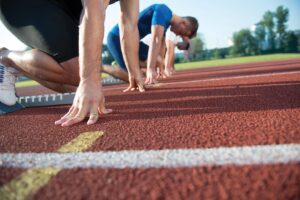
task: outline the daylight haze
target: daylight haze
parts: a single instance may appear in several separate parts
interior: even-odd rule
[[[163,3],[169,6],[173,12],[181,16],[190,15],[195,17],[198,19],[200,26],[198,31],[202,36],[208,49],[215,48],[226,47],[231,44],[229,43],[233,33],[243,28],[251,28],[256,23],[260,21],[264,13],[269,10],[274,12],[278,6],[283,5],[284,7],[289,9],[289,13],[288,30],[300,30],[300,0],[253,0],[249,1],[233,0],[222,1],[216,0],[205,1],[201,0],[188,0],[184,1],[180,0],[175,1],[173,0],[156,0],[152,1],[146,0],[140,0],[140,10],[141,10],[154,3]],[[0,47],[4,46],[11,49],[17,50],[21,50],[25,48],[25,45],[20,42],[5,28],[0,21]],[[105,28],[106,28],[105,33],[104,43],[106,43],[106,36],[109,30],[118,22],[119,4],[117,3],[108,8],[106,17]]]

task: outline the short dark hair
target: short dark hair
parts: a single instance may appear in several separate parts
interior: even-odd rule
[[[198,23],[197,19],[195,17],[187,16],[186,17],[182,17],[185,19],[189,21],[190,25],[191,34],[189,38],[192,38],[196,36],[197,34],[199,24]]]

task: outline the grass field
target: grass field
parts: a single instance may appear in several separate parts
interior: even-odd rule
[[[296,58],[300,58],[300,54],[271,54],[273,55],[254,56],[246,57],[232,58],[216,60],[203,61],[197,62],[193,62],[177,64],[175,65],[176,69],[177,70],[190,69],[197,68],[201,68],[219,66],[247,63],[260,62],[266,61],[281,60]],[[39,83],[30,80],[28,81],[17,82],[15,87],[24,87],[38,85]],[[102,74],[103,78],[109,76],[106,74]]]
[[[296,54],[274,54],[270,55],[254,56],[245,57],[231,58],[205,61],[193,62],[176,64],[175,66],[176,70],[190,69],[197,68],[201,68],[218,66],[222,66],[236,64],[248,63],[259,62],[270,61],[279,60],[283,60],[295,58],[300,58],[300,54]]]

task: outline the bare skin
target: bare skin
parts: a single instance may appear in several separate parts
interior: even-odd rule
[[[171,76],[173,72],[174,68],[175,46],[175,45],[172,41],[168,40],[166,42],[166,50],[167,48],[165,59],[165,72],[167,76]]]
[[[128,75],[129,74],[118,66],[103,65],[103,72],[104,72],[111,75],[124,81],[129,82]]]
[[[161,49],[162,42],[163,38],[164,31],[164,27],[160,25],[154,25],[156,26],[152,26],[151,31],[152,36],[152,40],[149,47],[148,57],[147,64],[147,75],[146,79],[145,84],[155,84],[156,82],[156,77],[157,75],[155,69],[157,61],[157,57],[159,56]]]
[[[155,84],[156,82],[157,75],[155,70],[157,58],[158,58],[161,48],[164,30],[164,26],[156,25],[151,28],[152,40],[152,42],[150,43],[148,55],[147,70],[147,77],[145,83],[146,84]],[[171,31],[183,37],[190,37],[191,35],[191,31],[188,27],[190,26],[189,21],[175,14],[173,14],[173,15],[170,22],[171,27]]]
[[[99,72],[103,70],[99,68],[101,61],[102,44],[103,40],[105,11],[108,4],[108,0],[104,2],[100,0],[85,0],[83,2],[84,10],[82,20],[80,27],[79,42],[79,67],[80,81],[73,104],[68,113],[55,123],[64,126],[73,125],[83,120],[89,114],[89,120],[87,124],[94,124],[98,119],[98,114],[104,113],[104,114],[112,112],[110,109],[106,109],[104,105],[105,101],[102,91],[102,85],[99,84],[100,80]],[[125,49],[129,56],[126,59],[127,64],[133,68],[137,68],[138,58],[136,57],[135,48],[139,48],[137,42],[130,40],[138,35],[137,30],[138,4],[138,0],[125,0],[120,1],[121,7],[121,17],[120,26],[125,27],[121,31],[130,41],[126,41],[121,43],[122,48]],[[133,76],[138,84],[139,76],[138,78],[135,73]],[[134,45],[129,48],[126,46],[130,45]],[[90,52],[95,52],[94,54],[90,54]]]
[[[175,57],[175,47],[176,47],[180,50],[187,50],[187,46],[189,41],[189,39],[184,38],[184,41],[182,42],[180,42],[175,45],[173,41],[168,40],[167,39],[165,43],[166,45],[166,51],[164,61],[165,68],[164,70],[164,74],[168,77],[170,77],[175,71],[174,63]]]
[[[161,77],[165,77],[163,68],[164,66],[164,58],[166,49],[164,40],[163,36],[164,32],[164,27],[160,25],[155,25],[151,27],[151,35],[152,33],[151,41],[146,62],[140,60],[140,68],[145,65],[147,69],[145,85],[155,84],[157,79]],[[171,26],[171,30],[177,34],[177,35],[181,35],[184,39],[191,36],[191,32],[188,27],[190,27],[189,21],[184,18],[177,16],[174,13],[170,22]],[[122,51],[127,67],[130,85],[125,91],[132,91],[136,90],[143,91],[139,85],[132,79],[131,75],[135,74],[134,70],[136,70],[138,66],[136,64],[132,65],[128,65],[128,59],[127,57],[127,62],[125,56],[130,57],[129,55],[134,55],[138,58],[137,49],[133,48],[132,54],[124,53],[128,50],[122,47]],[[104,66],[104,71],[110,74],[123,80],[127,80],[126,77],[125,71],[119,68],[108,66]],[[120,33],[120,37],[121,43],[127,41],[133,41],[134,43],[138,42],[138,35],[136,38],[124,39],[128,34]],[[158,66],[160,70],[158,76],[156,73],[156,67]],[[123,31],[126,30],[126,27],[120,26]],[[173,55],[174,53],[174,45],[173,47]],[[174,59],[174,56],[169,59]],[[140,69],[138,73],[140,75]],[[133,45],[136,47],[138,45]],[[121,20],[125,20],[126,18]]]
[[[122,52],[124,56],[124,61],[127,67],[128,72],[129,86],[124,92],[137,90],[141,92],[145,91],[142,77],[141,72],[139,66],[138,56],[139,44],[139,34],[137,25],[139,12],[139,0],[127,0],[125,1],[120,1],[121,9],[120,21],[119,25],[120,29],[120,36],[121,46]]]
[[[99,117],[99,113],[108,113],[112,111],[105,108],[105,102],[101,83],[100,85],[101,77],[99,76],[101,69],[98,67],[101,66],[102,60],[101,54],[102,50],[102,44],[104,32],[104,27],[105,11],[109,1],[93,0],[83,0],[83,11],[81,21],[79,28],[79,70],[80,82],[76,92],[72,107],[70,108],[68,113],[59,120],[55,122],[56,125],[69,126],[82,121],[87,117],[89,117],[87,124],[90,125],[96,123]]]
[[[42,52],[36,49],[23,52],[24,51],[10,51],[5,48],[0,48],[0,62],[7,66],[12,67],[16,69],[22,74],[38,82],[48,88],[58,92],[66,92],[75,91],[77,86],[79,82],[79,76],[75,76],[78,74],[78,68],[70,67],[69,62],[73,63],[77,60],[71,60],[68,62],[61,63],[57,63],[53,58]]]
[[[156,63],[158,70],[158,72],[157,79],[162,78],[166,78],[166,76],[164,74],[164,61],[166,49],[166,43],[163,41],[165,41],[164,37],[161,45],[161,49],[160,53],[157,58],[157,65]]]
[[[129,76],[127,72],[121,68],[120,67],[119,65],[103,65],[102,70],[103,68],[103,72],[115,77],[116,78],[120,79],[126,82],[129,82]],[[143,69],[146,69],[147,67],[147,60],[143,61],[141,61],[139,62],[140,70],[143,77]],[[159,55],[157,61],[157,65],[161,65],[163,60],[162,59]],[[130,90],[128,91],[133,91],[138,90],[140,89],[136,86],[134,87],[130,87]],[[144,74],[145,76],[146,74],[146,70]]]
[[[83,0],[83,11],[79,30],[79,56],[68,60],[58,64],[52,57],[36,49],[23,52],[10,51],[4,49],[0,50],[1,62],[6,65],[15,68],[25,75],[37,81],[48,88],[61,92],[68,91],[76,91],[76,93],[73,104],[67,113],[59,120],[54,123],[63,126],[70,126],[80,122],[88,117],[87,125],[96,123],[100,114],[113,112],[105,107],[105,101],[102,89],[100,73],[102,60],[101,56],[102,48],[102,44],[104,32],[104,27],[105,11],[110,0]],[[127,17],[131,12],[138,13],[138,0],[131,0],[127,7],[124,7],[126,1],[122,0],[121,6],[124,8],[122,12],[126,19],[121,22],[130,24],[129,29],[125,29],[125,34],[129,38],[134,38],[134,34],[133,27],[136,26],[137,14]],[[134,59],[138,60],[134,53],[131,53],[131,47],[125,50],[130,55],[127,63],[135,63]],[[130,43],[134,46],[134,41]],[[130,66],[135,66],[135,64],[130,64]],[[122,45],[128,45],[126,42]]]

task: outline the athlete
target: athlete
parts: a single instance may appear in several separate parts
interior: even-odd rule
[[[196,35],[198,27],[198,23],[196,19],[192,17],[181,17],[172,12],[169,7],[163,4],[154,4],[145,9],[140,13],[138,22],[138,26],[139,34],[140,38],[144,38],[146,35],[151,34],[152,35],[151,40],[149,47],[147,45],[140,41],[139,46],[139,58],[140,62],[146,61],[147,71],[147,77],[145,83],[148,84],[154,84],[156,80],[156,74],[155,67],[156,67],[158,58],[162,51],[163,40],[166,31],[169,27],[175,34],[180,36],[184,38],[192,38]],[[107,44],[110,51],[112,55],[118,64],[120,68],[107,69],[110,67],[104,67],[105,70],[119,75],[122,74],[122,77],[126,77],[127,73],[126,66],[121,49],[120,40],[120,30],[117,24],[109,33],[107,39]]]
[[[184,51],[189,49],[190,45],[190,43],[189,39],[186,38],[182,40],[181,38],[177,36],[172,32],[170,31],[171,32],[167,32],[166,41],[166,51],[164,61],[164,74],[168,77],[172,75],[175,71],[174,60],[175,62],[175,47],[177,47],[177,49]]]
[[[169,27],[167,30],[165,38],[165,42],[162,42],[161,49],[160,53],[157,58],[156,66],[158,70],[158,74],[157,78],[164,77],[162,78],[170,77],[175,70],[174,66],[175,54],[175,50],[176,46],[179,50],[188,50],[189,46],[189,41],[185,41],[179,36],[172,32]],[[103,71],[115,77],[128,82],[128,74],[125,69],[122,69],[115,61],[110,65],[103,65]],[[147,67],[147,59],[143,61],[143,57],[147,57],[147,53],[152,39],[152,35],[148,34],[143,38],[141,39],[140,48],[140,52],[146,51],[146,56],[140,56],[140,67],[142,71]]]
[[[190,46],[190,42],[187,38],[183,38],[177,35],[168,28],[166,32],[165,38],[165,42],[162,43],[162,48],[161,53],[158,57],[157,62],[157,66],[159,70],[159,73],[157,77],[164,77],[162,78],[170,77],[175,70],[174,64],[175,58],[175,48],[184,51],[184,50],[188,50]],[[151,42],[152,37],[151,34],[150,34],[140,40],[149,47]]]
[[[96,123],[99,117],[99,113],[110,113],[111,110],[105,108],[105,102],[102,89],[100,73],[102,60],[101,56],[104,31],[104,24],[105,12],[108,5],[116,2],[118,0],[75,0],[71,1],[67,0],[28,0],[24,1],[14,0],[0,0],[0,18],[4,24],[15,36],[32,49],[27,51],[13,51],[3,48],[0,49],[0,101],[8,105],[12,105],[16,103],[15,89],[14,85],[15,81],[15,76],[20,73],[33,79],[45,86],[59,92],[72,91],[76,90],[74,101],[68,113],[54,123],[63,126],[69,126],[82,121],[87,117],[89,118],[87,122],[88,125]],[[124,60],[128,69],[130,80],[130,84],[129,88],[138,86],[140,92],[144,91],[142,78],[140,73],[137,53],[138,49],[139,36],[137,26],[139,7],[139,0],[120,0],[121,13],[120,16],[120,33],[122,50],[124,52]]]

